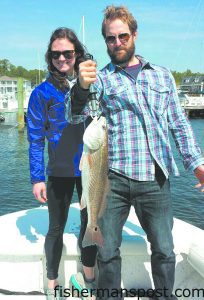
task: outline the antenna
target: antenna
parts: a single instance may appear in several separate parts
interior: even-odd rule
[[[39,50],[37,50],[37,54],[38,66],[38,82],[40,85],[41,78],[41,74],[40,69],[41,65],[40,60],[40,55]]]

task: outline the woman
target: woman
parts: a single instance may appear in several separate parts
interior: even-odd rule
[[[29,146],[29,155],[31,182],[33,185],[33,194],[37,200],[43,203],[48,202],[49,220],[49,229],[45,241],[45,250],[47,266],[48,289],[49,299],[60,299],[54,296],[54,289],[58,284],[57,280],[59,265],[62,253],[63,241],[63,234],[74,189],[76,187],[79,199],[80,199],[82,190],[79,163],[83,148],[82,137],[84,132],[85,124],[70,125],[65,118],[65,95],[76,81],[79,63],[84,60],[85,50],[73,31],[67,28],[58,28],[52,33],[46,54],[45,55],[49,73],[48,77],[45,81],[35,88],[30,97],[27,115],[27,122]],[[81,242],[87,223],[87,213],[84,209],[81,214],[81,220],[80,245],[82,261],[85,277],[88,282],[94,282],[94,268],[96,253],[96,246],[92,246],[82,249]],[[48,177],[47,188],[45,183],[44,160],[45,137],[48,142],[48,158],[47,173]]]

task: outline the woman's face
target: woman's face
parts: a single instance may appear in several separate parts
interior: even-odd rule
[[[68,39],[64,38],[59,38],[61,39],[56,39],[52,44],[51,48],[52,58],[52,62],[55,67],[58,71],[66,73],[68,75],[73,75],[74,70],[74,66],[76,58],[76,53],[74,52],[75,48],[74,44],[71,43]],[[64,52],[64,54],[62,53],[60,52]],[[68,51],[71,50],[70,52]]]

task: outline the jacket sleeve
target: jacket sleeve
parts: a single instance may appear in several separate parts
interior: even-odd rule
[[[73,87],[71,91],[71,98],[72,114],[74,114],[76,115],[81,113],[85,107],[88,100],[89,93],[89,89],[82,89],[77,80],[77,82]]]
[[[170,95],[168,109],[168,117],[169,127],[171,130],[173,138],[180,153],[182,157],[185,168],[192,171],[196,169],[199,165],[204,164],[204,158],[202,155],[201,150],[196,141],[190,122],[186,116],[184,111],[180,104],[180,101],[178,97],[176,86],[174,79],[170,72]]]
[[[67,94],[65,102],[66,106],[66,111],[65,115],[67,120],[71,123],[73,124],[77,124],[85,121],[90,114],[90,109],[88,100],[89,94],[89,89],[83,89],[80,87],[78,81]],[[102,90],[103,88],[101,79],[99,75],[98,75],[95,84],[94,82],[94,87],[97,93],[97,99],[100,99],[102,95]]]
[[[40,92],[36,88],[32,93],[30,97],[29,102],[27,114],[27,131],[29,146],[29,157],[30,173],[31,183],[42,182],[40,181],[45,181],[45,171],[44,158],[45,136],[45,129],[46,113],[44,100]]]

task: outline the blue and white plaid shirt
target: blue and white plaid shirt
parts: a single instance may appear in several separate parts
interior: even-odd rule
[[[174,160],[169,138],[169,129],[170,129],[178,149],[183,159],[184,167],[189,170],[193,170],[204,162],[200,149],[196,143],[191,126],[185,115],[178,98],[175,82],[171,73],[165,68],[151,64],[139,56],[136,57],[141,61],[142,67],[138,75],[136,80],[119,67],[111,63],[109,64],[98,73],[97,80],[94,85],[97,91],[97,95],[108,123],[109,149],[109,168],[132,179],[143,181],[150,181],[155,179],[155,160],[163,171],[166,177],[171,173],[179,175],[178,169]],[[89,113],[88,105],[86,105],[81,114],[72,116],[71,111],[71,92],[68,96],[68,120],[74,123],[80,123]]]

